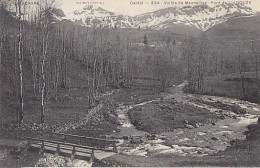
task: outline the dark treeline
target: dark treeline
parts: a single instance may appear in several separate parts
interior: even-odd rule
[[[183,51],[184,64],[186,73],[186,78],[188,82],[188,86],[187,88],[189,92],[204,93],[210,92],[205,85],[205,80],[211,77],[218,77],[220,78],[228,75],[230,79],[229,79],[241,84],[241,88],[243,95],[243,99],[258,101],[260,94],[260,87],[259,64],[259,57],[260,59],[259,51],[257,47],[259,44],[259,39],[243,40],[229,41],[224,39],[222,40],[215,41],[212,39],[207,38],[204,33],[200,38],[196,37],[189,37],[184,40]],[[240,90],[236,91],[240,93]]]
[[[41,2],[35,9],[30,9],[22,4],[22,0],[17,0],[10,3],[1,3],[0,17],[1,19],[1,46],[0,50],[1,56],[1,74],[8,82],[3,83],[2,92],[8,94],[9,99],[14,99],[17,106],[17,122],[19,126],[23,122],[24,108],[26,101],[32,100],[36,100],[40,101],[41,113],[40,123],[45,123],[45,115],[46,105],[50,99],[58,100],[60,88],[69,89],[73,87],[73,78],[84,79],[83,85],[88,89],[88,103],[90,108],[93,107],[98,96],[109,88],[119,88],[120,84],[127,84],[131,81],[133,77],[148,77],[160,80],[163,88],[166,87],[167,74],[172,72],[169,67],[173,67],[169,61],[161,55],[146,56],[145,52],[152,53],[147,46],[140,51],[136,51],[131,45],[128,37],[119,36],[116,28],[110,29],[95,25],[90,28],[80,26],[66,20],[62,21],[57,20],[56,15],[55,1],[46,0]],[[11,4],[12,12],[7,11]],[[169,53],[169,59],[173,56]],[[6,105],[9,103],[1,101]],[[4,73],[9,73],[6,77]],[[81,66],[80,70],[77,66]]]

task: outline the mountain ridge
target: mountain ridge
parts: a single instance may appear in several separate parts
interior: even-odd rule
[[[173,24],[181,24],[195,28],[200,30],[205,31],[218,24],[225,22],[229,19],[235,17],[250,17],[259,14],[250,8],[240,4],[221,4],[213,7],[206,5],[187,6],[181,7],[170,7],[138,15],[137,16],[119,15],[113,12],[111,12],[100,7],[94,7],[90,5],[86,6],[80,10],[77,10],[61,18],[75,22],[79,22],[83,26],[89,27],[96,26],[107,27],[111,28],[115,27],[124,28],[147,28],[151,29],[160,30],[169,28]]]

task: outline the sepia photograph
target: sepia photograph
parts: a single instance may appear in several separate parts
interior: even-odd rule
[[[0,0],[0,168],[43,167],[260,167],[260,0],[78,0]]]

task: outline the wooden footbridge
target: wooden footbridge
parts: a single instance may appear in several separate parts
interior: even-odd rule
[[[118,141],[88,137],[68,134],[54,133],[52,133],[52,140],[48,140],[44,139],[27,137],[27,149],[31,148],[35,148],[39,150],[39,154],[43,153],[44,152],[55,153],[55,155],[59,155],[62,154],[66,156],[66,155],[70,155],[71,160],[72,160],[76,157],[74,156],[84,157],[86,161],[94,162],[95,159],[101,160],[105,158],[113,155],[117,153],[117,148],[116,144],[119,143]]]

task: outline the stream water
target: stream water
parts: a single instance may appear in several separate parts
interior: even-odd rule
[[[219,152],[224,150],[229,146],[231,141],[237,139],[243,140],[247,137],[243,133],[247,130],[247,126],[256,123],[260,115],[260,105],[240,100],[229,98],[213,96],[206,96],[186,94],[181,91],[184,84],[170,88],[167,92],[162,95],[164,99],[173,99],[176,101],[192,106],[206,109],[210,112],[224,114],[228,117],[213,124],[202,126],[192,129],[185,128],[181,129],[177,129],[173,131],[156,135],[156,139],[152,140],[144,139],[148,133],[143,131],[137,130],[128,117],[128,111],[135,107],[144,105],[159,100],[153,100],[134,105],[120,105],[117,109],[117,113],[122,124],[120,127],[120,132],[115,133],[111,136],[118,137],[128,136],[134,137],[138,137],[143,140],[138,143],[132,144],[127,140],[120,140],[119,149],[120,153],[130,155],[134,155],[148,157],[152,155],[165,154],[165,153],[183,156],[203,156]],[[213,102],[220,102],[224,104],[238,106],[246,111],[246,114],[237,114],[231,111],[216,108],[202,103],[198,103],[191,100],[201,100]]]

